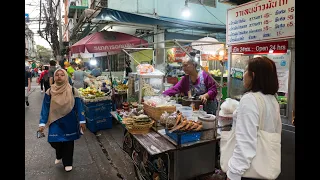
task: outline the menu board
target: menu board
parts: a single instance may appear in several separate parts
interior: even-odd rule
[[[252,1],[227,10],[227,39],[226,43],[229,45],[242,43],[246,42],[256,42],[274,40],[294,38],[295,36],[295,0],[255,0],[257,1]]]
[[[277,69],[277,72],[279,84],[279,88],[278,92],[288,93],[289,75],[289,71],[291,52],[289,51],[285,54],[278,55],[272,54],[265,55],[269,58],[274,61]]]

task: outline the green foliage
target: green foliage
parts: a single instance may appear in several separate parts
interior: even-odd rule
[[[37,51],[38,57],[39,55],[39,60],[45,63],[47,63],[51,60],[49,59],[52,58],[52,50],[40,45],[36,45]]]

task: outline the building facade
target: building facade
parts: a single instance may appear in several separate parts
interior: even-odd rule
[[[29,29],[27,24],[25,22],[25,55],[29,57],[29,59],[34,59],[36,56],[36,45],[34,39],[34,33]]]

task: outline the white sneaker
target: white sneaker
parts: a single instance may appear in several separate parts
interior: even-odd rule
[[[57,164],[61,163],[61,159],[55,159],[55,164]]]
[[[72,166],[66,166],[65,169],[66,172],[70,172],[72,170]]]
[[[45,91],[41,90],[41,94],[42,93]]]

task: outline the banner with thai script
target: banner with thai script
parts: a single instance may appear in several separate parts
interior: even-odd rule
[[[226,41],[228,45],[237,44],[246,42],[256,42],[274,40],[294,38],[295,36],[295,0],[257,0],[255,1],[249,2],[227,10],[227,41]]]
[[[288,41],[283,41],[279,42],[271,42],[261,43],[245,44],[233,45],[231,50],[233,54],[234,53],[253,54],[260,54],[283,53],[287,53],[288,45]]]

